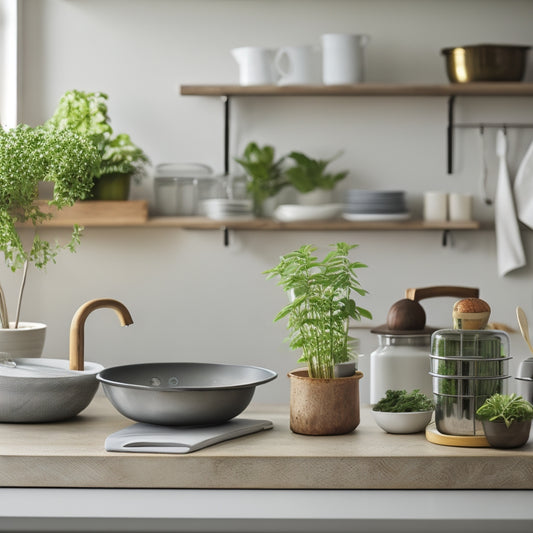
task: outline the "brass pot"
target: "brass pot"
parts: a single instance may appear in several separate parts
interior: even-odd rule
[[[290,429],[295,433],[307,435],[333,435],[350,433],[359,425],[360,419],[359,388],[359,381],[364,375],[358,371],[353,375],[348,377],[326,379],[309,377],[307,369],[297,369],[288,373],[290,380]]]
[[[526,67],[527,53],[530,48],[529,46],[501,45],[485,44],[487,45],[472,45],[460,47],[442,49],[441,53],[445,56],[447,74],[450,81],[456,83],[481,82],[517,82],[523,79]]]

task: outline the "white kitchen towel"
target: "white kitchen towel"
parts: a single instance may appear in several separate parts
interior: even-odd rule
[[[497,253],[498,271],[499,275],[503,276],[511,271],[524,266],[526,262],[517,219],[511,185],[506,161],[507,145],[507,141],[506,136],[503,130],[498,130],[496,144],[496,152],[499,159],[499,173],[495,199],[495,222]]]
[[[519,167],[514,184],[514,192],[518,218],[529,227],[533,230],[533,141],[532,141]]]
[[[220,425],[205,427],[188,427],[166,426],[138,423],[118,431],[108,436],[105,441],[105,450],[113,452],[161,453],[180,454],[186,454],[217,443],[272,428],[273,422],[266,420],[257,420],[236,418]]]

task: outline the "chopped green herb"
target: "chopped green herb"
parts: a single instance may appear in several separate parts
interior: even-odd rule
[[[418,388],[409,393],[405,390],[386,390],[386,396],[380,400],[373,408],[374,411],[389,412],[414,412],[431,410],[435,407],[433,403],[426,395],[422,394]]]

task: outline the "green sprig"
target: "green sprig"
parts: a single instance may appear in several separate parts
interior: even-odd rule
[[[354,355],[350,347],[349,324],[350,319],[372,318],[371,312],[357,305],[351,296],[353,292],[361,296],[367,294],[367,290],[362,289],[356,275],[356,270],[367,266],[362,263],[349,261],[348,253],[357,246],[341,242],[321,261],[313,255],[317,248],[311,245],[304,245],[297,250],[282,256],[277,266],[265,272],[267,279],[279,277],[279,285],[291,295],[291,300],[275,317],[275,321],[288,317],[287,328],[291,331],[288,339],[290,348],[296,350],[302,349],[302,355],[298,362],[306,362],[310,377],[333,378],[335,364],[350,360]]]

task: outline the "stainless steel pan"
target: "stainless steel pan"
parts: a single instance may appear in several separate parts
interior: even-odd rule
[[[249,405],[257,385],[269,382],[277,377],[276,373],[267,369],[251,366],[185,362],[187,363],[151,363],[120,366],[108,368],[96,375],[107,397],[118,411],[125,416],[139,422],[163,425],[178,425],[183,426],[220,424],[238,415]]]

